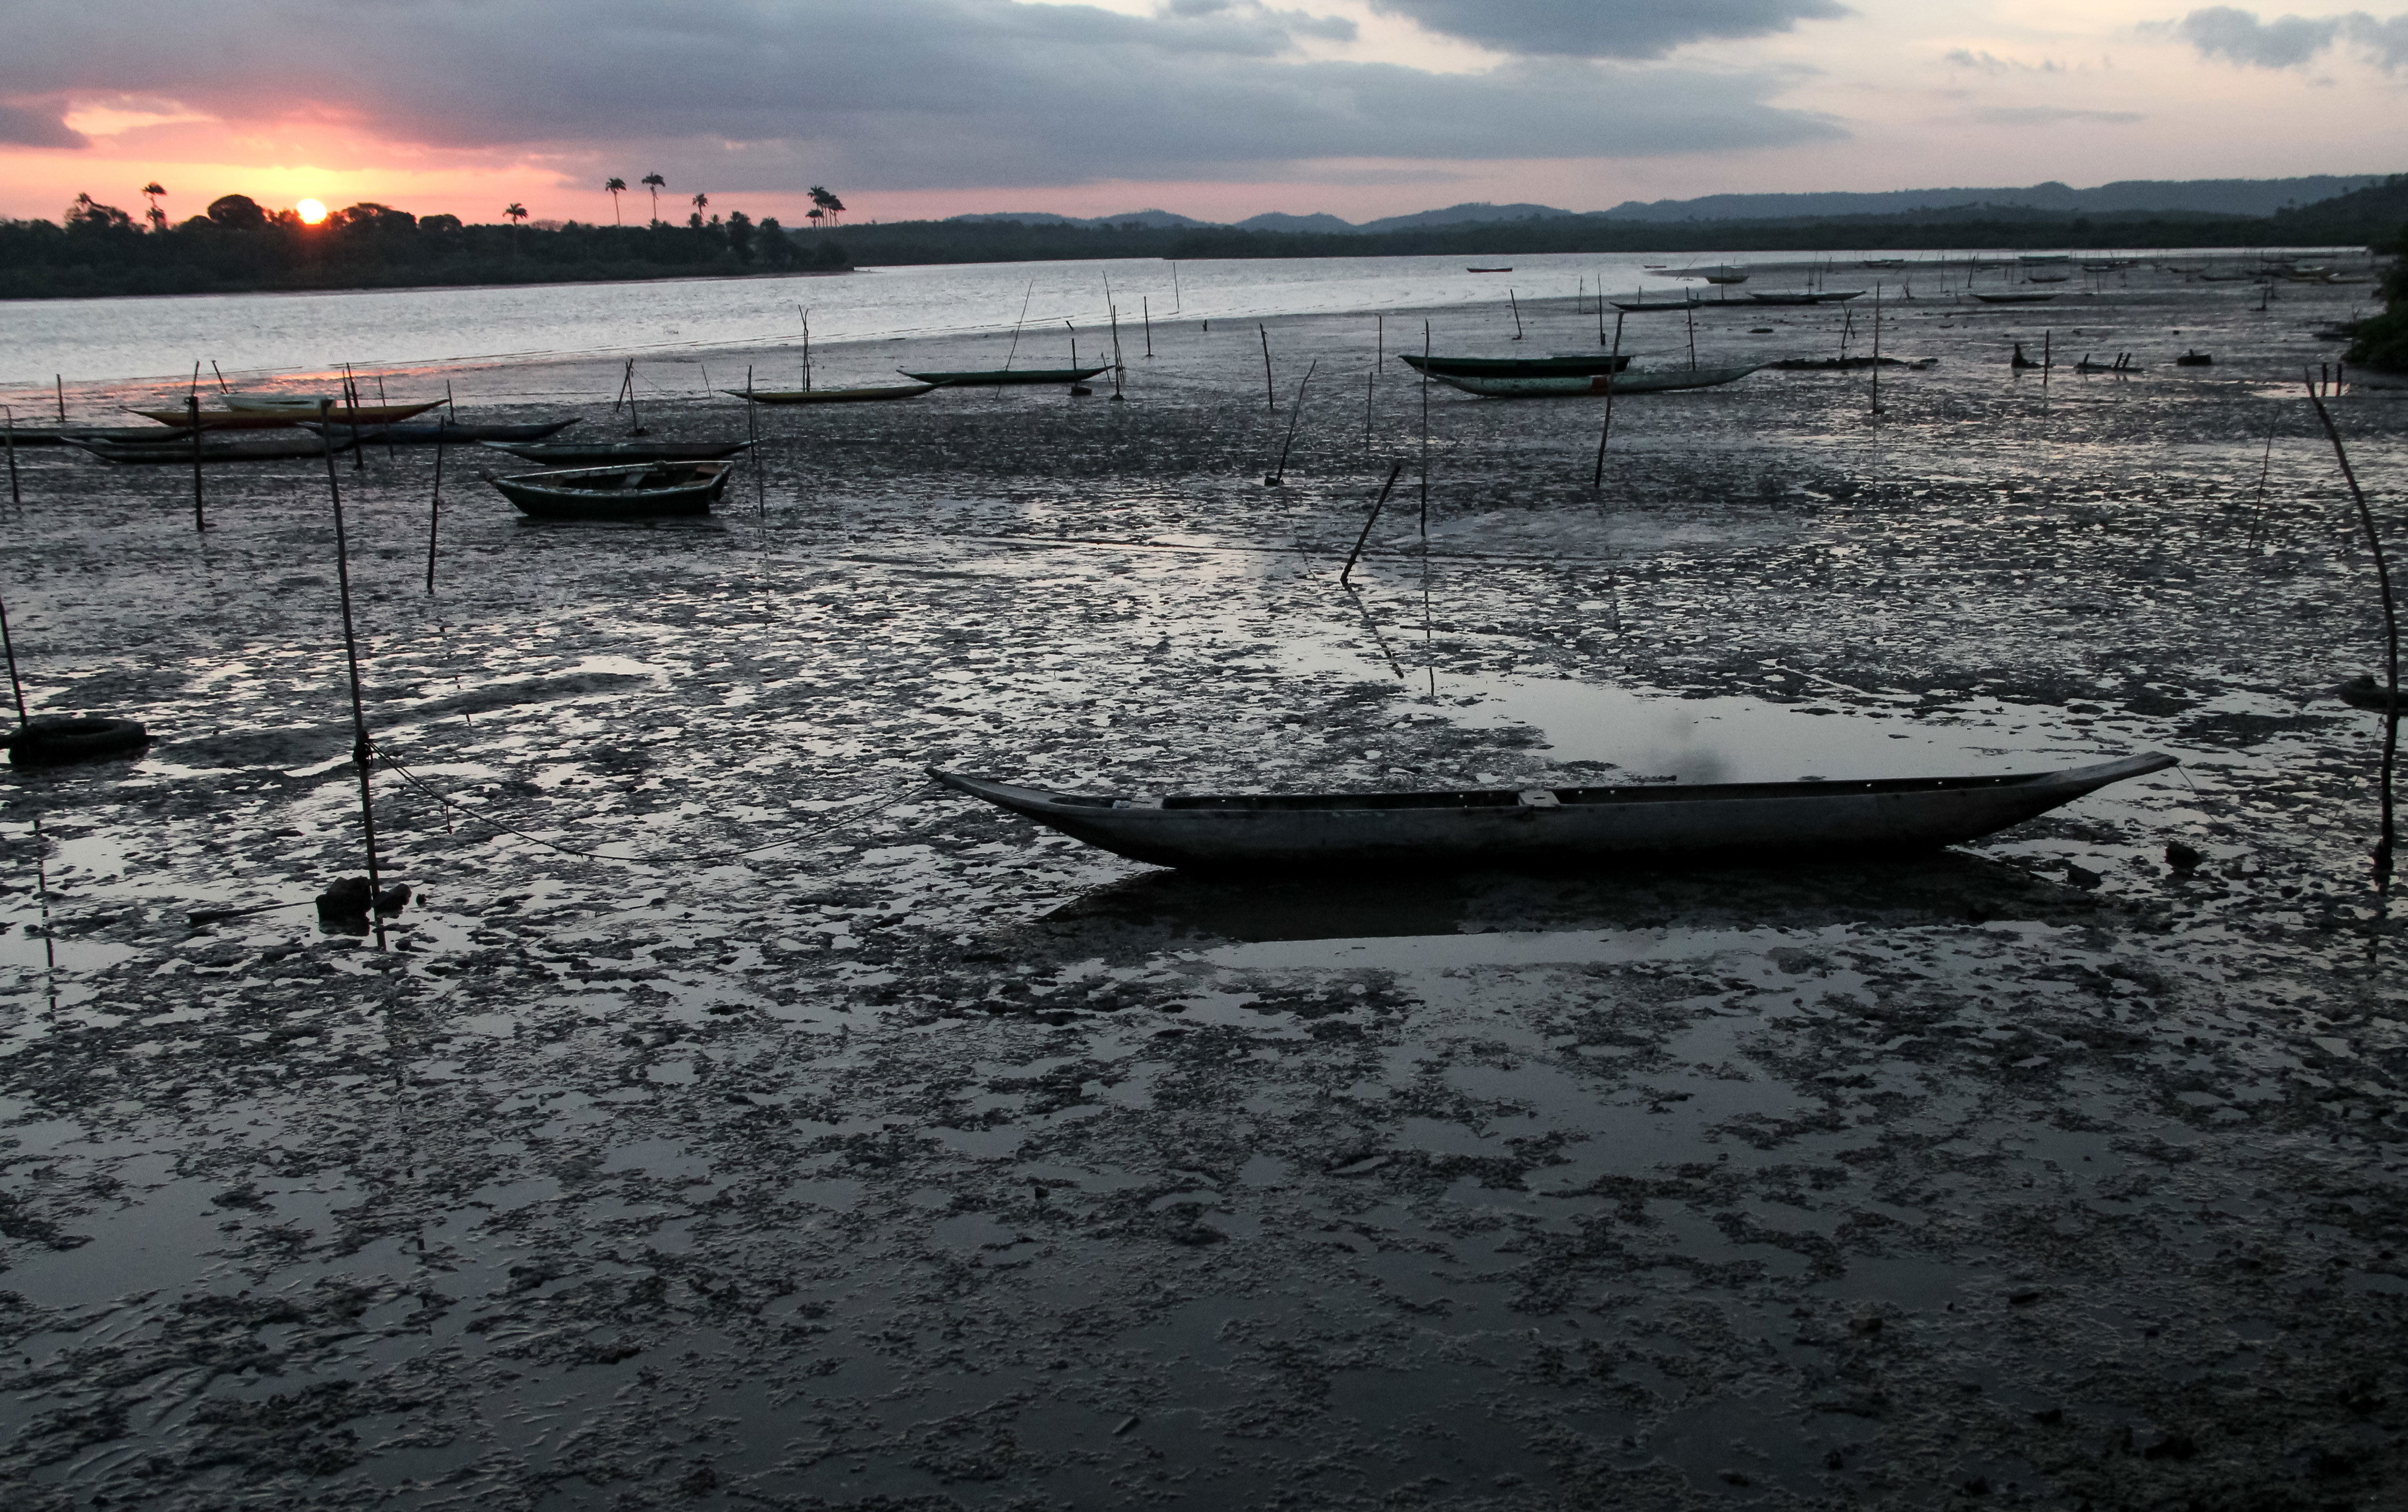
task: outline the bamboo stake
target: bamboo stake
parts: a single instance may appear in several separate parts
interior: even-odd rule
[[[197,394],[188,394],[188,419],[191,426],[194,518],[196,532],[205,532],[207,528],[204,506],[202,435]]]
[[[2043,341],[2043,387],[2048,385],[2053,364],[2053,331],[2044,331]]]
[[[22,508],[22,499],[14,437],[13,407],[7,409],[7,455],[11,491],[12,506]]]
[[[331,450],[326,451],[326,463],[337,535],[338,581],[355,736],[352,757],[360,789],[363,824],[369,885],[369,913],[379,950],[387,949],[386,934],[379,906],[380,885],[374,825],[370,767],[373,753],[366,724],[347,563],[347,541],[337,471]],[[329,420],[327,401],[320,400],[322,429]]]
[[[1392,469],[1341,571],[1340,588],[1349,588],[1348,578],[1405,464],[1399,459],[1392,464]]]
[[[0,652],[5,652],[13,698],[21,730],[29,722],[16,661],[6,618],[5,602],[0,602]]]
[[[63,375],[54,374],[54,384],[56,389],[59,423],[65,424],[66,417],[64,402]]]
[[[388,447],[388,456],[389,464],[396,463],[395,444],[392,435],[392,421],[389,418],[381,426],[385,431]],[[388,402],[380,372],[377,376],[380,397],[380,407],[385,407]]]
[[[447,378],[445,419],[437,424],[437,441],[434,467],[433,490],[430,504],[428,552],[425,581],[427,593],[432,594],[435,591],[440,494],[446,441],[452,413],[451,382]]]
[[[1516,335],[1512,339],[1518,342],[1524,339],[1523,328],[1518,312],[1518,301],[1514,290],[1509,287],[1509,306],[1512,310],[1516,327]]]
[[[1425,613],[1425,656],[1429,683],[1429,697],[1435,701],[1434,635],[1431,606],[1428,527],[1429,491],[1429,382],[1427,366],[1432,351],[1430,324],[1425,321],[1425,361],[1422,384],[1422,435],[1420,481],[1420,527],[1422,595]]]
[[[1113,380],[1114,392],[1111,398],[1114,402],[1124,402],[1125,366],[1121,346],[1118,335],[1116,305],[1108,305],[1113,356]]]
[[[1365,439],[1367,448],[1371,444],[1373,434],[1373,411],[1377,369],[1376,364],[1367,371],[1366,396]]]
[[[756,505],[761,518],[766,521],[766,485],[758,457],[757,407],[752,398],[753,366],[748,364],[745,394],[747,408],[748,431],[747,464],[756,480]]]
[[[1266,373],[1267,401],[1270,411],[1276,414],[1276,397],[1273,380],[1271,360],[1268,345],[1267,330],[1258,321],[1258,335],[1261,338],[1263,358]]]
[[[1619,348],[1626,314],[1618,313],[1616,318],[1608,380],[1606,410],[1593,476],[1593,488],[1601,490],[1603,466],[1611,434],[1611,424],[1619,372]]]
[[[1690,370],[1694,371],[1697,365],[1695,330],[1695,305],[1693,301],[1686,307],[1685,313],[1687,322],[1688,364]]]
[[[226,382],[217,363],[212,358],[210,365],[222,395],[230,393],[230,387]]]
[[[2380,778],[2380,836],[2374,852],[2372,868],[2377,892],[2386,892],[2392,874],[2395,837],[2394,782],[2400,713],[2400,635],[2395,601],[2386,556],[2373,518],[2331,415],[2310,381],[2310,399],[2334,449],[2370,547],[2377,575],[2386,635],[2386,706],[2385,710],[2385,735]]]
[[[1879,393],[1881,368],[1882,299],[1882,284],[1876,282],[1872,347],[1871,413],[1875,418],[1883,413]]]
[[[1274,472],[1265,482],[1275,487],[1284,486],[1284,467],[1302,414],[1302,402],[1306,389],[1317,366],[1317,357],[1309,364],[1308,372],[1300,381],[1297,395],[1292,407],[1290,421]]]
[[[1144,355],[1148,360],[1154,357],[1151,340],[1150,311],[1150,297],[1141,295],[1141,318],[1143,322],[1145,348]]]

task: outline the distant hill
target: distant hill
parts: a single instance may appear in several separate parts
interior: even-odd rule
[[[1353,227],[1355,232],[1373,235],[1443,226],[1489,222],[1567,218],[1580,213],[1535,204],[1497,205],[1484,202],[1473,202],[1413,214],[1379,219]]]
[[[2042,209],[2065,213],[2182,212],[2260,217],[2333,198],[2383,181],[2383,175],[2321,176],[2275,179],[2126,180],[2080,191],[2056,180],[2021,188],[1958,188],[1863,193],[1840,192],[1711,195],[1688,200],[1627,201],[1602,213],[1614,219],[1651,221],[1788,220],[1853,215],[1894,215],[1974,207]]]
[[[1155,207],[1123,214],[1083,219],[1045,212],[994,212],[963,214],[948,218],[951,221],[975,223],[1014,221],[1027,225],[1072,226],[1099,229],[1138,225],[1152,229],[1179,229],[1217,225],[1222,223],[1197,220]]]
[[[1356,230],[1354,224],[1331,214],[1318,213],[1301,216],[1274,212],[1255,216],[1236,223],[1237,230],[1291,233],[1342,234]]]

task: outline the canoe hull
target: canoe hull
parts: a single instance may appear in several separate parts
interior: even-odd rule
[[[574,419],[556,421],[520,423],[446,422],[382,425],[363,424],[357,428],[363,443],[402,445],[466,444],[484,441],[535,443],[581,421]],[[304,428],[346,438],[353,428],[340,421],[326,426],[311,420]]]
[[[746,450],[752,442],[695,443],[627,441],[613,443],[523,444],[488,442],[482,444],[524,460],[559,467],[608,466],[659,462],[695,462],[725,460]]]
[[[205,464],[318,459],[350,450],[353,444],[349,438],[327,439],[313,435],[303,439],[253,441],[203,442],[198,449],[198,460]],[[195,459],[189,431],[183,439],[154,445],[135,446],[69,437],[65,442],[108,464],[125,465],[190,465]]]
[[[1725,368],[1677,369],[1609,375],[1521,378],[1487,378],[1432,375],[1440,381],[1479,396],[1501,398],[1536,398],[1672,392],[1715,387],[1729,383],[1757,370],[1753,365]]]
[[[1559,377],[1607,374],[1625,370],[1632,360],[1629,355],[1602,352],[1592,355],[1558,355],[1542,358],[1494,358],[1425,357],[1414,354],[1401,354],[1401,360],[1411,367],[1435,378],[1447,377],[1505,378],[1510,377]]]
[[[1084,368],[978,370],[940,372],[905,372],[905,376],[933,387],[984,387],[1076,383],[1091,378],[1108,370],[1106,364]]]
[[[2057,772],[2006,777],[1552,790],[1541,806],[1513,792],[1167,798],[1146,807],[1122,800],[1070,795],[932,771],[939,781],[1093,845],[1150,864],[1195,869],[1585,867],[1648,858],[1822,856],[1924,850],[1968,841],[2018,824],[2107,785],[2176,764],[2172,756],[2152,754]]]
[[[501,478],[487,474],[486,480],[529,518],[566,521],[631,521],[706,515],[726,487],[732,469],[722,462],[646,469],[642,466],[587,468]]]
[[[890,401],[914,398],[930,392],[939,385],[927,381],[911,384],[797,391],[752,391],[724,390],[721,392],[762,405],[785,406]]]

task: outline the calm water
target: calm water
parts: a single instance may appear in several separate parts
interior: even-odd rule
[[[1093,335],[1107,317],[1107,282],[1123,316],[1125,344],[1145,318],[1214,319],[1429,307],[1498,300],[1511,288],[1522,298],[1569,298],[1601,280],[1612,292],[1681,287],[1671,275],[1681,267],[1775,263],[1777,255],[1665,254],[1620,258],[1568,254],[1513,257],[1512,274],[1469,274],[1462,257],[1198,261],[1127,260],[902,267],[842,276],[0,303],[0,394],[29,404],[59,376],[71,387],[188,377],[195,363],[254,378],[324,371],[342,363],[377,369],[797,343],[807,306],[814,341],[856,341],[1011,328],[1025,302],[1030,338],[1051,352],[1067,320]],[[1830,275],[1840,286],[1915,278],[1916,269],[1870,271],[1842,257]],[[1964,277],[1964,253],[1954,253],[1955,271],[1925,270],[1928,285]],[[1764,275],[1751,288],[1785,287],[1794,275]]]

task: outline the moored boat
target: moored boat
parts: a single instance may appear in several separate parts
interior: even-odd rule
[[[710,461],[555,470],[505,478],[483,470],[479,474],[525,514],[535,518],[574,520],[626,520],[707,514],[725,487],[733,468],[725,462]]]
[[[1641,295],[1635,295],[1629,300],[1609,299],[1608,303],[1617,309],[1632,313],[1693,310],[1705,302],[1697,294],[1685,292],[1677,298],[1663,300],[1650,300]]]
[[[749,390],[724,390],[720,392],[760,405],[787,406],[859,402],[875,402],[910,399],[930,392],[939,385],[924,381],[910,384],[791,391]]]
[[[431,423],[351,426],[343,422],[325,424],[313,421],[303,422],[306,429],[345,436],[356,427],[364,443],[408,445],[463,444],[484,441],[533,442],[541,440],[580,421],[578,418],[555,421],[515,423],[462,422],[446,419]]]
[[[1081,368],[970,370],[926,372],[905,372],[905,376],[934,387],[978,387],[1077,383],[1105,372],[1106,364]]]
[[[1972,298],[1985,304],[2002,305],[2034,304],[2051,301],[2057,297],[2056,292],[2041,292],[1973,293]]]
[[[271,429],[291,426],[305,421],[324,421],[347,426],[394,423],[442,406],[440,399],[423,404],[349,407],[334,404],[322,412],[316,400],[294,400],[288,404],[256,404],[236,407],[231,399],[223,408],[205,407],[197,411],[201,428],[215,430]],[[194,413],[187,408],[128,411],[165,424],[190,429]]]
[[[527,461],[564,466],[626,464],[654,462],[698,462],[728,459],[747,449],[752,442],[685,442],[630,439],[612,442],[524,444],[489,441],[481,444]]]
[[[947,786],[1131,860],[1165,866],[1225,869],[1575,865],[1640,857],[1826,855],[1924,849],[1964,842],[2020,823],[2108,785],[2175,765],[2174,757],[2154,753],[2053,772],[1991,777],[1332,794],[1114,796],[1061,793],[931,769],[929,776]]]
[[[1594,353],[1559,353],[1541,358],[1491,358],[1425,356],[1408,353],[1399,354],[1407,364],[1432,377],[1533,377],[1601,374],[1623,371],[1632,361],[1631,355],[1601,351]]]
[[[1748,298],[1759,304],[1780,306],[1807,306],[1842,303],[1862,296],[1864,290],[1845,291],[1751,292]]]
[[[287,437],[202,440],[196,449],[189,430],[179,438],[171,438],[160,444],[135,445],[67,436],[64,442],[112,464],[191,464],[196,459],[205,464],[315,459],[350,450],[355,443],[349,437],[327,438],[300,432]]]
[[[1708,388],[1727,384],[1757,370],[1756,364],[1716,368],[1682,368],[1607,374],[1524,377],[1487,377],[1432,374],[1440,381],[1479,396],[1503,398],[1565,397],[1588,394],[1660,392]]]

